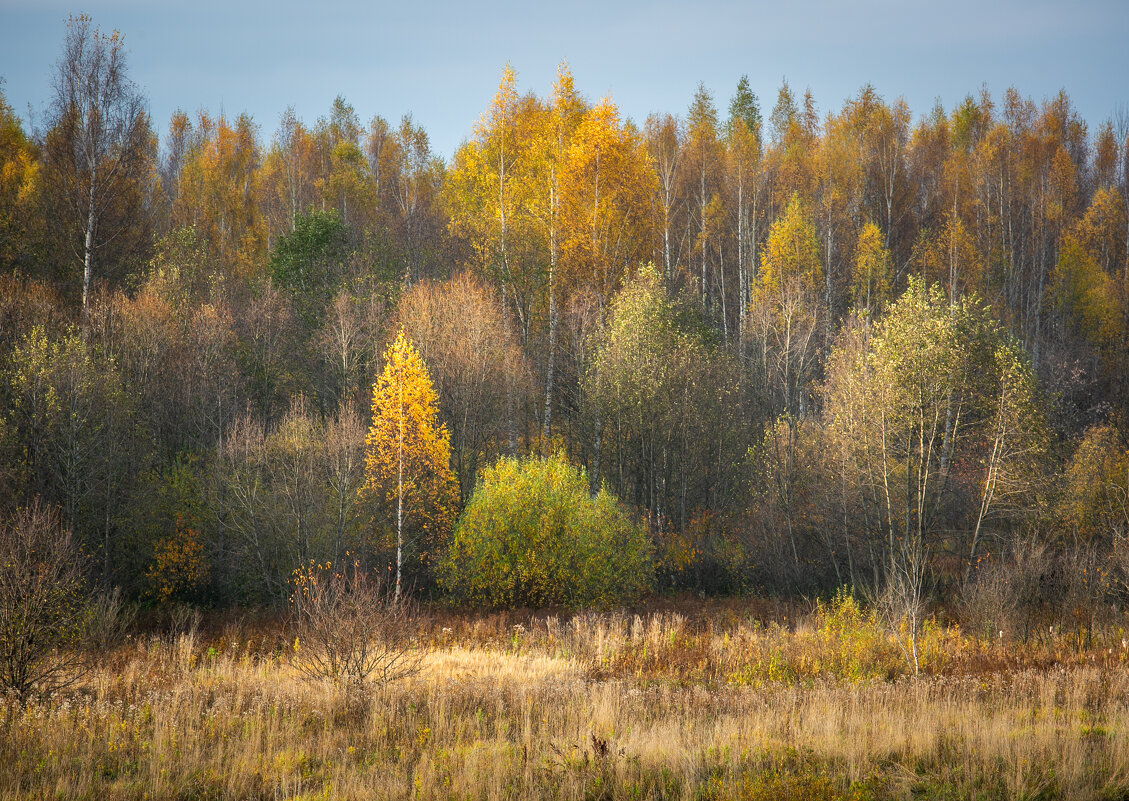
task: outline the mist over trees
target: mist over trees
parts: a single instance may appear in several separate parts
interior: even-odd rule
[[[506,65],[495,96],[449,163],[431,150],[426,132],[410,117],[366,121],[340,96],[312,123],[282,109],[278,122],[181,111],[158,130],[128,73],[123,40],[82,17],[68,23],[42,130],[27,130],[0,93],[0,507],[6,517],[38,500],[54,508],[89,561],[90,580],[140,599],[217,604],[278,602],[295,567],[352,553],[368,570],[397,570],[396,545],[414,547],[413,589],[430,594],[462,509],[474,509],[463,535],[487,542],[482,506],[510,475],[551,466],[573,493],[581,476],[615,529],[647,536],[633,551],[659,590],[817,592],[845,584],[879,588],[924,567],[932,587],[955,587],[1038,541],[1057,559],[1085,552],[1105,566],[1123,562],[1129,527],[1129,129],[1124,120],[1086,124],[1064,93],[1036,102],[1016,89],[971,95],[953,108],[914,109],[868,85],[835,109],[783,83],[775,100],[756,98],[744,77],[718,95],[701,85],[684,108],[626,121],[611,100],[586,98],[564,65],[546,98],[524,90]],[[445,459],[434,513],[414,541],[395,511],[395,473],[374,442],[374,382],[388,392],[389,346],[400,331],[424,370]],[[501,598],[489,587],[449,581],[468,597]],[[513,598],[556,598],[539,578]]]

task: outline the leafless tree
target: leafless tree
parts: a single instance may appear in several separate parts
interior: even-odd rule
[[[355,691],[364,689],[372,684],[383,684],[415,674],[420,666],[420,653],[412,638],[413,609],[405,594],[396,596],[385,590],[381,582],[372,579],[355,563],[335,570],[333,565],[311,565],[296,572],[290,602],[295,636],[293,665],[307,678],[331,681]]]
[[[83,298],[84,320],[88,313],[91,281],[97,252],[122,234],[134,221],[131,215],[118,213],[123,200],[143,178],[152,158],[153,144],[144,96],[127,75],[123,36],[119,32],[103,35],[88,16],[70,17],[61,57],[57,63],[53,83],[54,95],[48,116],[49,127],[44,150],[45,161],[62,200],[71,231],[81,235],[81,246],[76,242],[76,254],[83,262]]]
[[[78,550],[73,542],[70,531],[62,527],[59,512],[36,501],[19,509],[7,520],[0,523],[0,689],[24,702],[35,696],[45,696],[70,684],[80,675],[83,662],[82,640],[87,618]]]
[[[894,634],[907,662],[913,668],[915,676],[920,674],[921,656],[919,645],[919,636],[926,613],[928,565],[926,549],[920,537],[911,536],[906,538],[892,557],[885,584],[878,597],[878,608],[881,616],[888,629]]]

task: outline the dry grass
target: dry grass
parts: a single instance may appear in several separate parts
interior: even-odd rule
[[[0,798],[180,798],[724,799],[815,798],[1124,798],[1129,792],[1129,672],[1120,643],[1086,653],[1056,652],[1052,641],[1020,651],[937,626],[926,634],[929,676],[909,679],[897,645],[861,609],[824,608],[794,624],[765,625],[743,618],[740,610],[580,617],[448,616],[419,621],[423,668],[417,676],[361,695],[299,678],[280,632],[231,626],[211,634],[143,638],[108,654],[77,691],[44,704],[6,709],[0,741]]]

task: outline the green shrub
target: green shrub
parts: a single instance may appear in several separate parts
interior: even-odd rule
[[[644,530],[631,522],[616,499],[604,489],[591,496],[585,471],[570,465],[561,454],[549,458],[503,459],[485,470],[456,526],[450,550],[441,570],[443,583],[459,601],[498,607],[558,605],[574,606],[607,606],[632,602],[649,589],[652,573],[650,543]]]

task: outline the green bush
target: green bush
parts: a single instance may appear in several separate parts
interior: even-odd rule
[[[502,459],[484,472],[456,526],[450,550],[441,570],[443,584],[462,602],[498,607],[560,605],[573,606],[607,606],[633,602],[649,589],[652,573],[650,543],[644,530],[631,522],[616,499],[604,489],[591,496],[585,471],[570,465],[561,454],[548,458]]]

